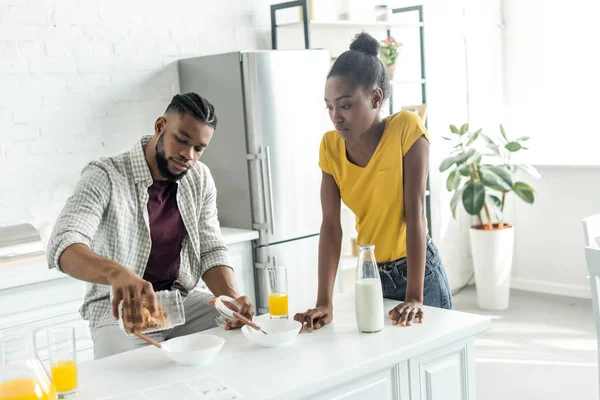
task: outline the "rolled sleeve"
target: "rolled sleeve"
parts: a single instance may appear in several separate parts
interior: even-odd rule
[[[91,248],[93,239],[99,226],[110,195],[110,183],[107,173],[96,165],[88,164],[83,171],[74,193],[68,200],[58,217],[48,243],[46,255],[49,267],[62,271],[59,262],[61,256],[65,249],[74,244],[83,244]]]
[[[216,199],[217,193],[214,181],[209,173],[206,182],[206,187],[205,196],[200,214],[199,229],[201,255],[200,264],[200,276],[202,276],[210,269],[217,266],[226,266],[233,269],[229,259],[229,252],[227,247],[223,240],[219,223]]]
[[[59,237],[55,238],[54,248],[48,251],[49,256],[48,258],[49,264],[49,268],[54,268],[62,272],[64,272],[60,266],[59,261],[60,257],[65,250],[72,245],[77,244],[83,244],[91,248],[90,240],[81,234],[77,232],[66,232]],[[51,256],[53,260],[50,260]]]

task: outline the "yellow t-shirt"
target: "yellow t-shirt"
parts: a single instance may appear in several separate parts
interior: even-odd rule
[[[325,172],[333,176],[340,190],[342,200],[356,215],[357,244],[374,244],[377,263],[406,257],[406,223],[404,215],[403,172],[403,157],[419,137],[424,135],[429,141],[429,135],[418,115],[408,110],[386,117],[386,126],[377,148],[367,166],[362,168],[347,160],[345,142],[337,131],[330,131],[324,134],[321,142],[319,167]]]

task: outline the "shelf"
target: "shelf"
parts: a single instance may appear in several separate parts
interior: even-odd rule
[[[389,21],[351,21],[337,20],[325,21],[311,20],[308,26],[315,27],[331,27],[333,28],[346,27],[377,28],[386,29],[419,27],[423,26],[423,23],[405,23]],[[287,22],[276,25],[278,27],[291,27],[296,26],[303,27],[303,21],[295,21],[293,22]]]

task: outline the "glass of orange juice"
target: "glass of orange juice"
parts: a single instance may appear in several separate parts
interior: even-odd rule
[[[58,327],[45,330],[47,337],[52,382],[56,388],[57,393],[59,398],[63,398],[77,393],[78,385],[78,379],[76,357],[75,330],[73,327]]]
[[[288,318],[288,296],[287,273],[287,268],[280,266],[273,266],[266,269],[268,285],[268,297],[269,311],[271,319],[284,319]]]

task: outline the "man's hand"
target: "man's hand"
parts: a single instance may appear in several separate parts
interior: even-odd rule
[[[255,313],[254,311],[254,307],[247,296],[242,296],[235,299],[242,307],[239,313],[244,316],[250,320],[252,320]],[[241,328],[245,324],[241,321],[237,320],[232,322],[228,322],[225,327],[226,330]]]
[[[112,309],[113,315],[117,321],[119,318],[118,305],[123,300],[122,311],[122,316],[124,327],[129,330],[142,328],[144,323],[143,318],[142,305],[144,301],[148,303],[148,311],[153,315],[157,312],[158,306],[153,288],[150,282],[144,280],[138,276],[132,271],[124,267],[120,267],[112,274],[109,279],[113,294]]]

